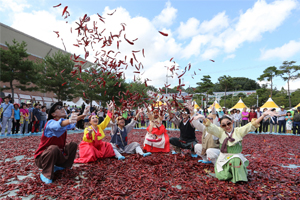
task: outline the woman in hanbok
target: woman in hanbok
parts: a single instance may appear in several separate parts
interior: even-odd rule
[[[249,161],[241,154],[242,150],[242,141],[244,136],[253,131],[260,126],[262,119],[268,115],[272,116],[278,115],[269,110],[260,115],[262,116],[257,119],[252,119],[252,121],[245,125],[240,127],[233,128],[233,120],[228,116],[224,115],[220,120],[220,128],[212,123],[203,116],[198,114],[194,119],[202,119],[208,133],[213,135],[219,138],[221,151],[219,156],[215,165],[215,171],[216,177],[220,180],[228,180],[234,183],[241,181],[248,181],[247,176],[247,171],[246,167],[249,165]]]
[[[105,137],[104,131],[102,131],[106,128],[110,121],[112,117],[113,113],[112,112],[113,106],[112,102],[108,107],[109,108],[106,116],[104,120],[98,126],[98,118],[96,114],[90,115],[89,119],[89,123],[92,125],[86,128],[85,128],[84,132],[83,141],[80,143],[79,148],[79,158],[75,159],[74,163],[84,163],[93,162],[99,159],[110,157],[114,157],[115,155],[112,145],[108,142],[105,142],[101,140]]]
[[[160,113],[158,109],[155,109],[152,113],[148,108],[148,115],[150,123],[150,124],[147,128],[147,133],[145,137],[144,144],[144,149],[148,152],[169,152],[170,150],[169,135],[168,137],[166,129],[162,122],[164,116],[164,112]]]

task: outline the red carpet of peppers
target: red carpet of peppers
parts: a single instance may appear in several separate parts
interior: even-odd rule
[[[125,161],[119,161],[114,158],[99,160],[94,163],[76,165],[71,169],[56,172],[53,184],[45,185],[39,178],[40,170],[35,166],[33,155],[39,143],[40,136],[32,136],[21,138],[6,138],[0,139],[0,198],[7,199],[20,199],[27,196],[37,199],[161,199],[300,199],[300,168],[287,168],[282,166],[300,165],[300,137],[294,136],[264,135],[256,135],[248,134],[243,141],[243,153],[250,162],[248,177],[249,181],[235,184],[225,181],[220,181],[214,177],[214,169],[212,164],[200,164],[196,161],[200,158],[191,158],[187,151],[185,157],[168,153],[157,153],[145,158],[138,155],[126,155]],[[128,137],[130,142],[136,141],[143,145],[145,130],[133,130]],[[68,142],[73,141],[79,144],[82,138],[82,133],[68,135]],[[179,137],[179,131],[168,131],[169,136]],[[14,156],[25,155],[20,161],[15,161]],[[12,190],[16,190],[16,196],[7,196]],[[109,132],[107,131],[105,141],[110,141]],[[19,176],[24,176],[32,175],[19,181]],[[199,143],[201,140],[201,132],[197,136]]]

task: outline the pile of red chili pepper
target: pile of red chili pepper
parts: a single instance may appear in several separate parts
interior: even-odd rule
[[[214,168],[212,164],[199,164],[197,158],[191,158],[187,151],[184,157],[167,153],[155,153],[148,157],[142,157],[138,155],[126,155],[125,161],[120,161],[114,158],[103,159],[93,163],[76,165],[71,169],[55,172],[54,183],[47,185],[42,182],[39,177],[40,171],[35,165],[33,155],[39,144],[40,136],[32,136],[21,138],[6,138],[0,139],[0,198],[17,199],[28,196],[38,199],[54,198],[59,199],[298,199],[300,195],[300,167],[291,168],[286,166],[300,166],[300,160],[300,137],[292,136],[266,135],[256,135],[248,134],[243,141],[243,153],[250,162],[248,176],[249,181],[235,184],[225,181],[220,181],[214,177]],[[147,131],[136,129],[128,134],[129,142],[137,141],[142,145]],[[68,135],[67,142],[73,141],[79,144],[82,139],[82,133]],[[179,137],[179,131],[167,131],[170,137]],[[6,196],[12,190],[16,190],[16,196]],[[201,133],[197,133],[197,140],[201,142]],[[24,155],[21,160],[17,160],[13,157]],[[21,180],[20,176],[29,176]],[[109,141],[110,137],[108,136],[104,140]],[[108,130],[105,135],[110,135]]]

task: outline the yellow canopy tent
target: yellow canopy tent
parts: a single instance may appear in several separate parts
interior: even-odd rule
[[[238,104],[234,104],[236,105],[231,108],[232,109],[244,109],[242,108],[247,107],[244,103],[241,98],[240,99],[237,103]]]
[[[279,107],[271,98],[271,96],[263,106],[260,107],[262,108],[279,108]]]
[[[222,107],[217,103],[219,102],[215,101],[214,104],[215,102],[215,107],[217,110]],[[212,105],[207,109],[210,110],[211,110],[213,105]]]
[[[152,105],[154,106],[152,107],[158,107],[164,104],[165,105],[167,104],[162,102],[162,101],[158,101]]]
[[[194,109],[200,108],[201,109],[196,102],[197,101],[193,101],[194,107]]]
[[[299,108],[300,106],[300,102],[298,105],[293,108],[294,109],[296,110],[298,106]]]

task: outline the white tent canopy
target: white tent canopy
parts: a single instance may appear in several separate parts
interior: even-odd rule
[[[83,103],[87,106],[87,105],[83,99],[81,97],[76,103],[77,106],[80,107],[81,107]]]
[[[78,105],[74,103],[75,102],[69,101],[63,101],[63,105],[72,106]]]
[[[92,101],[92,105],[95,106],[99,106],[99,105],[96,101]]]

